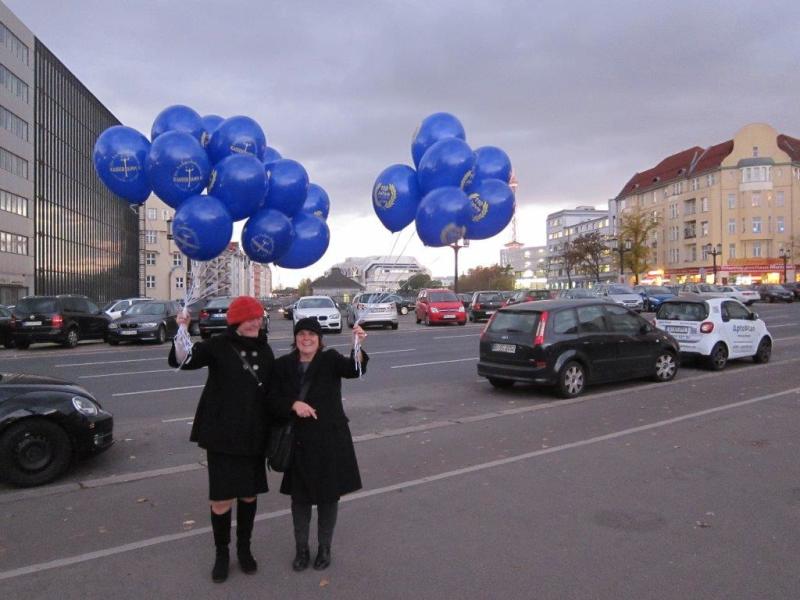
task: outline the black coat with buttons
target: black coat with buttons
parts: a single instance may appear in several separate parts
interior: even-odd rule
[[[351,434],[342,402],[341,379],[359,377],[352,355],[346,357],[332,349],[319,351],[308,366],[304,379],[310,383],[304,400],[315,409],[317,418],[295,418],[295,434],[291,464],[284,474],[280,491],[291,496],[296,501],[313,504],[336,502],[341,495],[360,489],[362,485]],[[299,353],[295,351],[276,359],[270,395],[276,397],[279,404],[288,405],[299,398],[303,378],[299,364]],[[362,372],[366,372],[368,357],[362,350]]]
[[[268,401],[267,395],[275,361],[273,352],[265,337],[255,338],[244,338],[233,333],[226,332],[194,344],[190,359],[180,367],[186,371],[208,367],[208,377],[197,407],[190,438],[201,447],[210,451],[233,455],[252,456],[264,456],[266,447],[269,423],[275,415],[288,416],[291,407],[280,403],[276,397]],[[170,366],[179,367],[173,346],[168,358]],[[261,386],[243,364],[241,358],[246,360],[258,376]]]

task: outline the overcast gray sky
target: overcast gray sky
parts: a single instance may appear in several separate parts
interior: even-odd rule
[[[529,2],[512,0],[462,1],[207,1],[4,0],[11,9],[122,122],[148,134],[153,118],[165,106],[182,102],[205,114],[247,114],[260,122],[271,145],[305,165],[312,179],[331,194],[331,247],[315,266],[301,271],[279,270],[281,284],[317,275],[346,256],[390,253],[395,238],[375,218],[370,197],[373,180],[386,165],[410,161],[410,140],[418,121],[434,111],[449,111],[461,118],[471,146],[498,145],[510,154],[518,179],[518,240],[526,244],[544,244],[546,213],[579,205],[604,206],[635,172],[647,169],[667,155],[694,145],[708,146],[731,138],[745,123],[767,122],[786,134],[800,136],[800,47],[798,43],[799,1],[619,1]],[[459,255],[462,268],[498,262],[501,245],[510,239],[509,229],[493,239],[475,243]],[[452,274],[452,250],[425,249],[415,236],[405,248],[439,274]],[[411,236],[412,225],[400,236],[396,254]]]

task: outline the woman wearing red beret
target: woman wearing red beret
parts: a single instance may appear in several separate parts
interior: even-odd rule
[[[208,367],[208,377],[197,407],[190,438],[207,451],[211,520],[217,557],[212,571],[212,581],[221,582],[228,577],[231,516],[234,499],[237,505],[237,558],[242,571],[249,574],[258,570],[250,548],[250,542],[257,505],[257,494],[268,492],[264,458],[271,416],[287,416],[293,411],[300,417],[315,416],[314,408],[301,401],[287,402],[266,399],[273,369],[274,355],[262,328],[264,309],[258,300],[249,296],[240,296],[233,300],[227,311],[228,331],[194,344],[188,356],[182,345],[173,345],[168,358],[170,366],[191,370]],[[182,312],[178,317],[179,326],[188,327],[191,318]]]

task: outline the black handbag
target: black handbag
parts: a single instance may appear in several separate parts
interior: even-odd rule
[[[291,465],[292,451],[294,440],[294,424],[292,419],[291,419],[279,425],[272,425],[270,428],[270,437],[267,452],[267,464],[270,469],[277,472],[284,472]]]

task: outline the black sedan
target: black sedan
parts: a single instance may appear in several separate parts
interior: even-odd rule
[[[117,345],[123,341],[152,341],[160,345],[174,337],[178,329],[176,317],[181,308],[177,301],[161,301],[155,300],[135,304],[126,311],[123,316],[109,324],[107,340],[110,345]]]
[[[761,298],[761,301],[765,301],[771,303],[776,302],[786,302],[790,303],[794,301],[794,296],[793,292],[778,284],[764,284],[757,288]]]
[[[12,484],[24,487],[39,485],[52,481],[64,472],[75,458],[102,451],[113,445],[113,416],[103,409],[94,397],[82,387],[51,377],[0,372],[0,477]]]

